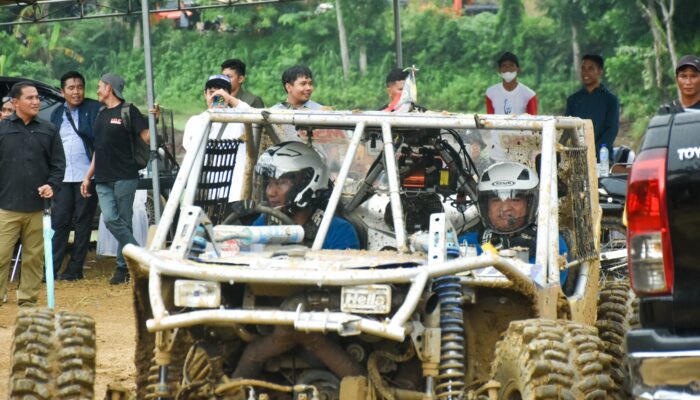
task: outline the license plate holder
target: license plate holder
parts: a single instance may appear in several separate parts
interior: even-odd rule
[[[341,287],[341,311],[349,313],[368,314],[389,314],[391,307],[391,289],[390,285],[362,285],[358,286]]]

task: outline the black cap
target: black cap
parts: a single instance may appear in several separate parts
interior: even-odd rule
[[[699,56],[691,55],[684,55],[680,60],[677,65],[676,70],[676,74],[678,74],[681,69],[687,66],[691,66],[693,67],[700,72],[700,58],[697,57]]]
[[[125,100],[123,93],[125,83],[124,79],[120,76],[112,73],[107,73],[102,76],[100,80],[108,84],[112,87],[112,91],[115,96],[124,102]]]
[[[497,61],[497,65],[500,66],[503,62],[507,61],[511,61],[512,62],[519,68],[519,63],[518,59],[516,55],[510,52],[506,51],[501,55]]]

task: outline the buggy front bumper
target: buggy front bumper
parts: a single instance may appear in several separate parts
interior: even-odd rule
[[[432,278],[448,275],[455,275],[490,266],[494,267],[502,273],[512,288],[537,302],[538,290],[531,277],[522,272],[524,264],[517,260],[484,254],[478,257],[462,258],[437,264],[417,265],[396,264],[396,254],[391,257],[374,256],[372,267],[362,268],[343,268],[342,263],[333,262],[335,252],[319,251],[324,261],[316,259],[284,260],[261,259],[256,263],[237,264],[232,263],[206,264],[176,258],[167,251],[153,252],[128,244],[123,251],[131,270],[148,276],[149,297],[153,318],[146,322],[149,331],[154,332],[169,329],[199,325],[221,326],[239,324],[287,325],[303,332],[334,332],[340,335],[355,335],[363,333],[403,342],[407,333],[408,322],[428,284]],[[406,284],[410,285],[404,301],[391,317],[381,321],[350,313],[305,311],[299,306],[295,311],[254,309],[216,309],[191,311],[170,315],[163,301],[163,276],[185,279],[214,281],[224,283],[258,283],[318,287],[332,286],[336,287],[375,284]],[[394,266],[387,268],[375,268],[392,261]]]

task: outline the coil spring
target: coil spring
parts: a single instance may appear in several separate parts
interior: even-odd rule
[[[433,289],[437,296],[440,306],[441,352],[439,370],[439,374],[436,379],[435,393],[438,399],[446,399],[453,400],[461,398],[465,384],[464,379],[465,374],[464,359],[464,344],[465,340],[463,320],[461,285],[457,276],[444,276],[435,279],[433,283]]]

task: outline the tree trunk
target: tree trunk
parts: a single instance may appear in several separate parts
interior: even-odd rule
[[[135,49],[139,49],[142,47],[141,30],[141,23],[137,20],[134,24],[134,31],[132,43],[132,48]]]
[[[364,44],[360,46],[359,51],[359,68],[360,72],[363,76],[367,74],[367,48]]]
[[[347,37],[343,19],[341,7],[340,0],[335,1],[336,8],[336,12],[340,45],[341,59],[344,78],[348,78],[349,72],[349,55]]]
[[[675,49],[675,41],[673,33],[673,23],[672,19],[675,12],[675,0],[668,0],[668,6],[665,0],[657,0],[662,12],[664,25],[666,32],[666,38],[667,46],[672,63],[673,71],[675,71],[677,64],[677,59]]]
[[[653,42],[655,57],[655,79],[657,88],[659,91],[663,90],[662,84],[663,72],[663,68],[661,62],[661,54],[665,47],[664,42],[663,34],[655,7],[654,2],[656,0],[648,0],[646,5],[640,0],[637,3],[643,12],[648,22],[654,38],[654,44]]]
[[[577,28],[575,24],[571,24],[572,36],[572,43],[573,63],[575,75],[576,77],[580,77],[581,70],[580,69],[580,49],[578,41],[578,32]]]

